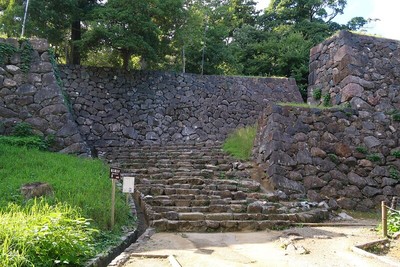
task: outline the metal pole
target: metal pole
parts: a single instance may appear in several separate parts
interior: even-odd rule
[[[27,17],[29,2],[29,0],[27,0],[26,3],[24,16],[23,21],[22,27],[21,38],[23,38],[25,31],[25,26]]]

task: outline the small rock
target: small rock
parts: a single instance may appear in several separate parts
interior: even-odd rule
[[[326,235],[314,235],[313,238],[318,239],[330,239],[332,238]]]
[[[318,207],[321,208],[329,209],[329,205],[324,201],[323,201],[319,203],[318,202]]]
[[[354,220],[354,218],[344,212],[342,212],[338,214],[338,217],[342,220]]]

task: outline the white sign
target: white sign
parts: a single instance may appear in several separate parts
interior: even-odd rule
[[[133,177],[123,177],[123,193],[132,193],[134,192],[134,188],[135,178]]]

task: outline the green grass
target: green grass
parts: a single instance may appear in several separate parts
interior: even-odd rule
[[[94,245],[95,237],[98,231],[90,226],[90,222],[86,219],[82,218],[80,212],[76,208],[72,208],[66,204],[49,205],[43,198],[41,201],[31,200],[23,207],[16,204],[10,204],[0,212],[0,266],[64,266],[68,265],[77,266],[82,266],[87,259],[94,255],[96,251]]]
[[[243,160],[247,160],[250,158],[253,146],[253,144],[256,134],[257,126],[250,126],[238,129],[230,135],[226,140],[223,145],[223,150],[238,159]]]
[[[121,192],[117,192],[116,200],[115,227],[110,230],[111,196],[111,181],[109,177],[109,168],[103,161],[38,150],[41,146],[35,146],[36,142],[31,142],[32,136],[25,137],[10,137],[6,140],[19,140],[17,144],[11,145],[7,142],[0,142],[0,266],[81,266],[84,261],[111,246],[119,243],[123,227],[133,228],[135,221],[128,207],[125,203],[125,197]],[[54,191],[54,196],[40,199],[40,204],[36,205],[35,200],[25,200],[22,196],[19,188],[24,184],[34,182],[45,182],[51,185]]]
[[[0,211],[11,202],[15,203],[19,205],[24,205],[25,201],[21,195],[20,188],[23,184],[35,182],[45,182],[50,184],[54,190],[54,197],[48,199],[48,203],[67,203],[73,207],[81,208],[83,217],[93,219],[93,224],[102,229],[108,229],[110,225],[109,220],[111,209],[111,182],[108,176],[109,169],[104,163],[98,160],[42,151],[35,149],[29,149],[25,147],[17,147],[0,143]],[[116,208],[116,221],[118,225],[125,225],[130,221],[129,209],[125,204],[124,197],[121,192],[117,197]]]
[[[314,105],[310,105],[306,103],[287,102],[286,103],[282,102],[276,103],[281,106],[298,107],[314,109],[322,109],[320,110],[329,109],[338,108],[342,108],[344,107],[338,106],[330,106]]]

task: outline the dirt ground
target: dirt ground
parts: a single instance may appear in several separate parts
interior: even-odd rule
[[[367,243],[381,238],[372,226],[365,227],[341,226],[339,227],[310,227],[292,228],[281,231],[267,231],[242,233],[155,233],[133,250],[129,261],[125,263],[124,267],[143,266],[174,266],[164,259],[157,261],[150,255],[156,255],[160,257],[173,255],[182,267],[217,267],[221,266],[237,267],[294,266],[298,267],[307,266],[360,266],[364,267],[373,266],[400,266],[400,242],[397,242],[396,247],[392,249],[392,255],[387,255],[383,257],[386,261],[361,255],[351,250],[353,246]],[[371,221],[356,221],[365,224],[375,225],[378,223]]]

